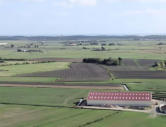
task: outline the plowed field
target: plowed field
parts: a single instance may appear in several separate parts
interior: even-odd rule
[[[61,79],[59,80],[68,81],[95,81],[108,80],[110,78],[108,73],[106,69],[99,65],[86,63],[72,63],[69,69],[54,71],[44,72],[28,74],[21,75],[21,76],[28,77],[56,77]]]

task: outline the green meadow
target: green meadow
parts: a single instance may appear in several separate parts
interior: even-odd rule
[[[15,65],[4,66],[0,66],[0,76],[13,76],[21,74],[32,73],[38,72],[49,71],[56,70],[67,69],[70,64],[71,63],[63,62],[52,62],[50,63],[45,63],[31,64]]]

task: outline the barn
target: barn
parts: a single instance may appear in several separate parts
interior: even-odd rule
[[[87,105],[92,106],[109,106],[113,105],[120,106],[133,106],[146,107],[151,106],[152,102],[151,103],[152,97],[152,93],[150,92],[89,92],[89,94],[87,100]]]

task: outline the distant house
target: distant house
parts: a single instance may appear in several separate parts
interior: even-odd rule
[[[90,45],[99,45],[99,43],[97,42],[94,42],[90,43]]]
[[[0,43],[0,46],[4,46],[8,44],[9,43]]]
[[[77,43],[69,43],[68,46],[77,46]]]
[[[122,106],[132,106],[136,107],[134,106],[146,107],[151,106],[152,102],[151,103],[152,98],[152,94],[149,92],[90,92],[87,99],[87,105],[94,106],[109,106],[113,105]]]
[[[29,50],[21,49],[17,49],[17,52],[27,52]]]
[[[40,50],[31,50],[21,49],[17,49],[17,52],[43,52]]]
[[[111,46],[115,45],[115,43],[109,43],[109,46]]]
[[[107,44],[106,43],[102,43],[101,46],[106,46]]]

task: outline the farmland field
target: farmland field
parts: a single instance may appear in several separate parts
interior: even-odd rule
[[[19,104],[36,105],[40,105],[57,106],[73,106],[73,104],[74,102],[79,100],[79,98],[86,97],[88,94],[89,90],[83,89],[84,90],[76,89],[61,89],[55,88],[57,89],[47,88],[37,88],[15,87],[0,87],[0,103]]]
[[[141,113],[125,112],[112,111],[102,110],[89,110],[81,109],[83,110],[77,109],[60,108],[46,107],[24,106],[16,105],[12,106],[8,105],[0,105],[1,110],[0,111],[0,125],[4,127],[39,127],[37,126],[44,127],[74,127],[105,127],[119,127],[123,126],[124,127],[157,127],[155,126],[165,127],[165,117],[160,117],[154,118],[145,114]],[[143,124],[138,124],[141,122]]]
[[[0,127],[78,127],[154,127],[165,127],[165,116],[154,116],[153,114],[133,112],[129,112],[106,110],[100,110],[80,109],[74,108],[76,102],[81,98],[86,98],[89,91],[119,91],[124,90],[121,84],[126,84],[126,85],[130,91],[149,91],[153,92],[153,98],[162,99],[166,97],[166,71],[155,71],[152,67],[154,63],[162,60],[166,60],[166,45],[158,45],[159,41],[157,40],[132,40],[109,40],[110,39],[104,41],[106,42],[105,51],[95,50],[93,49],[100,49],[101,45],[84,45],[70,46],[65,44],[69,42],[68,40],[48,41],[41,42],[39,41],[24,40],[10,41],[5,40],[1,42],[7,42],[8,46],[0,46],[0,61],[2,57],[5,61],[0,62],[0,81],[1,86],[0,89]],[[107,66],[99,64],[82,63],[82,58],[110,58],[108,57],[115,58],[122,57],[122,62],[120,66]],[[39,50],[42,52],[17,52],[17,49]],[[32,46],[36,44],[40,46],[37,48],[25,48],[29,43],[33,43]],[[18,62],[13,59],[25,59],[25,61]],[[10,48],[10,44],[14,44],[15,48]],[[28,62],[37,62],[33,64],[30,63],[26,64],[23,63]],[[72,42],[79,42],[79,40],[70,40]],[[108,44],[114,42],[116,44],[109,46]],[[102,44],[104,40],[99,40]],[[49,85],[55,86],[49,88]],[[166,42],[164,39],[162,43]],[[9,64],[7,66],[3,64]],[[62,86],[61,88],[57,86]]]
[[[107,46],[105,47],[109,50],[107,51],[101,51],[103,52],[92,51],[93,48],[99,48],[102,46],[77,46],[75,47],[65,46],[61,44],[55,43],[55,44],[52,42],[48,45],[41,46],[40,48],[43,52],[42,53],[34,52],[29,53],[23,52],[18,53],[17,50],[17,48],[9,49],[11,48],[0,48],[0,57],[7,58],[24,58],[28,59],[37,58],[81,58],[93,57],[98,58],[106,58],[110,57],[110,56],[115,58],[120,56],[123,58],[143,59],[166,59],[165,52],[166,45],[162,45],[162,49],[160,48],[161,46],[160,45],[156,45],[158,41],[118,41],[123,45],[117,46],[119,45],[111,46]],[[24,43],[20,41],[15,41],[15,43],[13,43],[19,47],[21,43],[21,45],[24,45]],[[83,49],[81,48],[86,47],[90,49]],[[31,42],[27,42],[25,44],[29,43]],[[12,44],[10,41],[9,44],[11,43]]]
[[[80,63],[75,63],[71,64],[71,65],[69,69],[55,71],[45,72],[36,73],[28,74],[24,74],[21,76],[30,77],[55,77],[59,78],[64,81],[92,81],[109,80],[109,78],[110,78],[108,73],[107,70],[99,65],[92,64]]]
[[[152,68],[152,66],[154,63],[160,61],[158,60],[144,59],[123,59],[122,62],[121,66],[111,66],[109,69],[113,71],[150,71],[150,68]]]
[[[14,88],[8,87],[1,87],[0,90],[0,125],[3,127],[32,127],[30,126],[51,127],[55,126],[58,127],[82,127],[86,126],[91,127],[112,127],[116,126],[131,127],[155,127],[158,125],[161,127],[165,127],[165,117],[153,117],[149,114],[140,113],[132,112],[126,112],[106,110],[100,110],[78,109],[70,108],[73,104],[73,102],[77,101],[79,97],[83,97],[87,96],[89,90],[67,89],[60,89],[38,88],[24,88],[22,87],[18,88],[12,87]],[[143,123],[140,125],[139,123]]]
[[[107,67],[114,76],[116,78],[120,78],[120,79],[122,78],[133,79],[131,78],[136,79],[155,79],[153,78],[158,79],[166,79],[166,71],[152,71],[151,69],[155,62],[158,62],[158,60],[144,59],[138,59],[140,60],[136,59],[135,60],[133,59],[123,59],[122,64],[121,66],[115,66]]]
[[[138,79],[136,78],[141,79],[155,79],[153,78],[158,79],[166,79],[166,72],[164,71],[160,72],[162,71],[112,71],[112,73],[113,73],[115,77],[120,78],[126,78],[131,79],[129,78],[133,79],[131,78]]]
[[[19,65],[2,66],[0,66],[0,76],[13,76],[26,73],[40,72],[44,71],[57,70],[68,68],[69,64],[70,63],[63,62],[59,62],[55,63],[56,62],[52,63],[45,63],[35,64]]]

